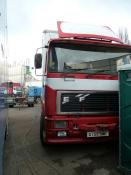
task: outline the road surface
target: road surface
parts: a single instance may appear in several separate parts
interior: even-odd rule
[[[118,168],[118,143],[90,144],[80,145],[74,144],[76,145],[59,145],[51,146],[43,148],[40,142],[39,137],[39,127],[40,107],[41,106],[37,105],[33,108],[22,107],[19,111],[19,108],[15,108],[9,109],[9,134],[7,140],[5,149],[4,164],[4,175],[122,175]]]

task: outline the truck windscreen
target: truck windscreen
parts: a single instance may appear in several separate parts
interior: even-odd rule
[[[76,44],[66,44],[62,43],[58,44],[58,43],[51,46],[50,49],[48,61],[48,71],[51,72],[62,72],[77,73],[75,72],[84,73],[97,73],[99,72],[105,74],[116,74],[117,72],[117,66],[118,60],[123,60],[129,64],[131,60],[131,56],[126,49],[114,48],[115,47],[92,46]]]

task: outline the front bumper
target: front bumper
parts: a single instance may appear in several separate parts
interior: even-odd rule
[[[62,129],[63,128],[54,128],[54,124],[56,120],[60,120],[60,117],[54,117],[49,119],[48,117],[47,117],[45,122],[47,127],[46,128],[46,143],[52,144],[59,143],[80,143],[99,142],[114,140],[117,140],[118,138],[118,117],[83,117],[78,119],[74,118],[62,118],[61,120],[67,121],[67,127]],[[87,137],[87,132],[98,132],[100,131],[108,131],[109,135],[107,136],[91,137]],[[67,133],[66,136],[58,136],[58,132],[61,132],[59,131],[63,131]]]

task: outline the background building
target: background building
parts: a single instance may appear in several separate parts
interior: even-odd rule
[[[30,65],[29,60],[25,60],[25,61],[22,62],[24,63],[13,61],[15,62],[9,63],[8,64],[8,72],[9,78],[8,76],[8,81],[16,82],[17,83],[21,83],[22,86],[42,86],[41,84],[41,80],[38,80],[33,76],[32,75],[31,67],[28,65]]]
[[[15,63],[10,64],[12,63],[8,64],[8,69],[9,79],[8,77],[9,81],[18,82],[16,83],[21,83],[23,85],[25,81],[25,77],[26,69],[25,65],[19,63],[13,62]]]

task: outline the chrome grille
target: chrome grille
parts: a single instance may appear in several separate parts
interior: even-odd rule
[[[114,114],[118,113],[119,109],[118,98],[118,92],[86,92],[78,91],[80,92],[68,91],[60,91],[62,92],[58,92],[57,98],[57,102],[58,108],[57,112],[63,114],[77,114]]]

